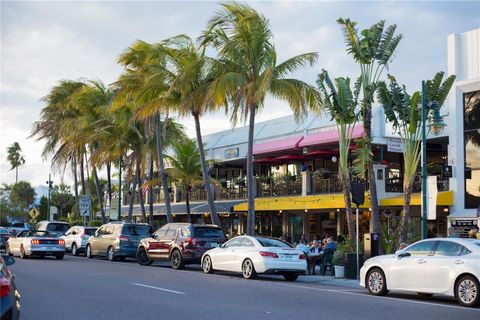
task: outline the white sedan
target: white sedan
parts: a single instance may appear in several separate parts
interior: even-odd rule
[[[60,260],[64,258],[65,250],[65,241],[55,236],[51,236],[48,231],[43,231],[36,230],[32,231],[22,231],[15,237],[8,238],[6,250],[8,255],[18,255],[23,259],[33,256],[45,257],[46,256],[54,256]]]
[[[448,295],[456,298],[461,305],[472,307],[480,305],[480,240],[453,238],[434,238],[419,241],[402,250],[397,251],[394,255],[386,255],[374,257],[366,260],[360,271],[360,285],[366,287],[372,295],[385,295],[390,290],[398,290],[415,292],[423,296],[430,296],[434,294]]]
[[[202,268],[205,273],[211,273],[215,270],[218,270],[242,273],[243,277],[247,279],[251,279],[255,278],[257,274],[272,274],[283,275],[287,281],[295,281],[300,274],[304,274],[307,267],[306,256],[303,252],[292,247],[287,243],[277,239],[262,237],[239,236],[232,239],[218,247],[207,251],[202,257]]]

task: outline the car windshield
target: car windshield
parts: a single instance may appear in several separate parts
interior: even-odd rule
[[[2,227],[0,227],[0,233],[8,233],[8,230],[6,228]]]
[[[69,225],[68,224],[58,223],[49,223],[47,226],[47,231],[51,232],[60,233],[64,233],[69,229]]]
[[[16,222],[12,223],[11,222],[11,227],[19,228],[23,228],[24,227],[24,223]]]
[[[47,231],[42,231],[36,230],[38,231],[31,231],[27,233],[27,236],[32,237],[30,236],[37,237],[46,237],[51,236],[49,232]]]
[[[148,237],[151,233],[151,227],[148,225],[125,225],[123,229],[123,234],[133,236],[137,236]]]
[[[198,227],[196,228],[195,229],[195,237],[200,238],[225,238],[225,236],[223,232],[220,228],[204,227]]]
[[[84,231],[85,235],[93,236],[95,234],[96,228],[88,228],[87,230],[87,227]]]
[[[264,247],[278,247],[291,248],[293,247],[289,244],[280,240],[268,238],[258,237],[254,238]]]

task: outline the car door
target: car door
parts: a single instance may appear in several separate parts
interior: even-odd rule
[[[167,250],[169,249],[164,246],[162,246],[162,241],[164,241],[166,236],[166,234],[169,228],[168,224],[160,228],[155,231],[152,236],[153,237],[148,240],[148,256],[153,259],[168,258],[169,251]]]
[[[102,255],[106,256],[108,247],[112,245],[116,236],[114,234],[114,225],[108,225],[105,226],[100,243],[99,254]]]
[[[76,227],[73,227],[66,231],[65,235],[61,236],[60,238],[64,239],[65,243],[65,248],[68,250],[72,249],[71,248],[73,236],[76,234]]]
[[[435,241],[429,240],[415,243],[404,250],[409,256],[395,256],[389,265],[387,279],[387,287],[390,289],[417,291],[421,292],[426,290],[426,267],[425,265],[429,256],[433,255],[433,248]]]
[[[94,236],[89,239],[89,244],[91,248],[92,254],[96,255],[99,254],[101,246],[102,236],[103,238],[103,233],[105,232],[105,228],[106,226],[104,225],[97,229],[97,230]]]
[[[180,227],[175,225],[170,225],[170,226],[165,236],[161,241],[161,245],[162,253],[167,251],[168,255],[169,256],[175,244],[177,235],[177,232]]]
[[[26,236],[29,231],[22,231],[15,236],[10,238],[8,241],[9,249],[12,254],[18,254],[20,251],[21,240]]]
[[[244,237],[237,237],[232,239],[227,242],[222,246],[215,250],[215,255],[212,256],[212,264],[215,269],[229,271],[237,271],[234,267],[234,263],[236,260],[235,253],[240,247]]]
[[[437,293],[445,292],[452,288],[457,275],[461,273],[465,268],[465,262],[466,264],[465,256],[472,252],[462,245],[453,241],[443,240],[439,240],[433,256],[427,258],[426,269],[426,285],[428,292]]]

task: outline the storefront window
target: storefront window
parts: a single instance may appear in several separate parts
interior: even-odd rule
[[[465,152],[465,207],[467,208],[474,209],[480,207],[480,91],[476,91],[470,93],[464,94],[464,130]]]

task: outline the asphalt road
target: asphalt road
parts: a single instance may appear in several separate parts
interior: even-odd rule
[[[480,308],[472,309],[461,307],[451,299],[442,297],[420,298],[415,295],[393,294],[386,297],[375,297],[367,294],[364,289],[347,287],[322,285],[317,283],[287,282],[278,277],[264,277],[257,280],[245,280],[238,275],[221,273],[211,275],[203,274],[198,267],[191,267],[181,271],[173,270],[166,265],[156,263],[151,266],[140,266],[135,261],[115,262],[99,259],[91,260],[81,257],[66,256],[62,262],[50,258],[22,260],[16,257],[16,263],[11,267],[16,276],[16,282],[22,297],[21,319],[27,320],[60,319],[78,320],[123,319],[191,319],[196,320],[209,319],[257,319],[261,320],[274,319],[302,320],[311,319],[386,319],[390,320],[403,319],[413,320],[418,319],[480,319]]]

